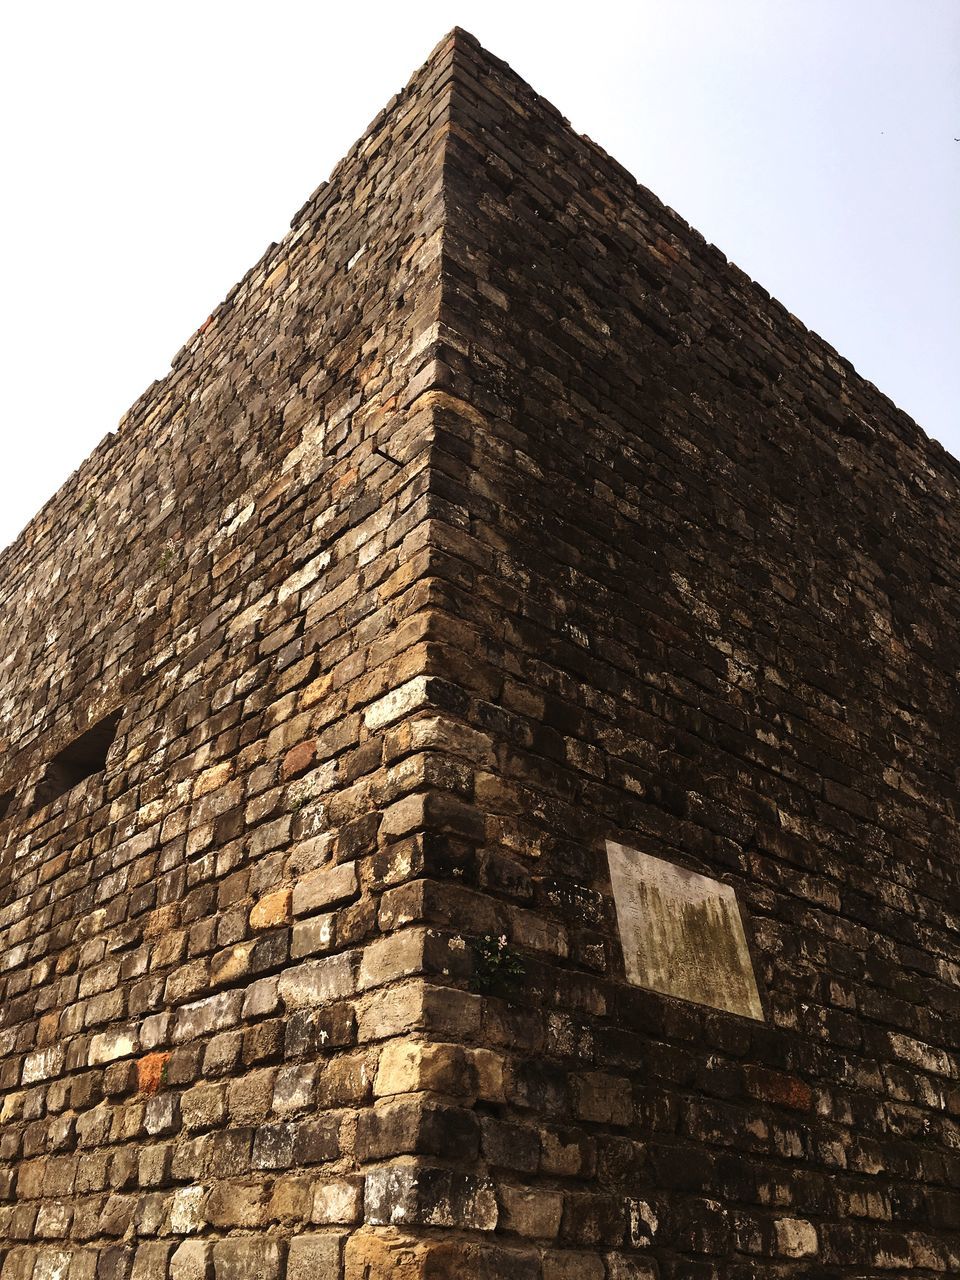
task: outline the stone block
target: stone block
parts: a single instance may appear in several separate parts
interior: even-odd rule
[[[243,993],[239,991],[225,991],[180,1008],[175,1012],[171,1034],[173,1042],[179,1044],[197,1040],[203,1036],[233,1026],[239,1021],[242,1007]]]
[[[138,1159],[137,1181],[142,1188],[166,1186],[170,1176],[172,1152],[170,1144],[156,1143],[140,1148]]]
[[[328,913],[297,922],[293,927],[291,939],[291,955],[294,960],[332,950],[336,944],[336,927],[337,917],[335,913]]]
[[[222,1231],[237,1229],[251,1230],[263,1227],[266,1222],[265,1197],[266,1189],[263,1179],[244,1182],[234,1181],[214,1183],[205,1204],[204,1217],[209,1224]]]
[[[542,1280],[605,1280],[606,1270],[603,1260],[596,1253],[552,1252],[543,1254],[542,1263]]]
[[[260,1070],[248,1072],[239,1078],[230,1081],[227,1089],[228,1109],[232,1125],[244,1125],[263,1122],[270,1115],[277,1073],[275,1068],[265,1068]]]
[[[71,1256],[67,1280],[95,1280],[96,1274],[96,1253],[91,1249],[81,1249],[74,1250]]]
[[[356,897],[360,890],[357,862],[346,862],[325,867],[306,875],[295,884],[292,894],[292,912],[298,917],[327,911]]]
[[[358,1117],[354,1153],[361,1162],[368,1162],[402,1154],[445,1155],[454,1150],[460,1161],[471,1162],[476,1159],[479,1147],[480,1118],[470,1110],[437,1104],[420,1097],[401,1097],[365,1110]]]
[[[348,1178],[325,1178],[316,1184],[311,1213],[311,1221],[320,1224],[347,1224],[357,1222],[362,1219],[364,1180],[358,1176]]]
[[[458,1097],[471,1097],[476,1089],[475,1076],[469,1064],[467,1051],[457,1044],[441,1044],[405,1039],[391,1042],[385,1045],[379,1059],[374,1085],[374,1092],[378,1097],[426,1090]]]
[[[120,1058],[133,1055],[139,1050],[139,1035],[135,1028],[120,1029],[95,1034],[91,1039],[88,1054],[88,1061],[91,1066],[102,1065]]]
[[[411,1237],[392,1227],[365,1227],[349,1235],[345,1245],[344,1280],[378,1280],[381,1276],[396,1280],[540,1280],[539,1256],[534,1248],[509,1248],[484,1239],[435,1233]]]
[[[515,1186],[502,1185],[499,1189],[500,1215],[500,1229],[513,1232],[525,1237],[544,1239],[555,1239],[559,1232],[563,1209],[563,1195],[559,1192]]]
[[[263,896],[250,910],[250,925],[253,930],[260,930],[281,927],[289,922],[291,915],[292,891],[288,888],[284,888]]]
[[[198,1184],[176,1188],[170,1201],[169,1218],[170,1231],[177,1235],[188,1235],[201,1229],[206,1220],[205,1210],[208,1193],[208,1187]]]
[[[429,705],[429,682],[427,677],[417,676],[398,688],[391,691],[370,705],[364,713],[364,723],[368,729],[379,729],[422,707]]]
[[[356,988],[355,974],[359,955],[355,952],[347,952],[324,959],[309,961],[284,971],[280,976],[278,990],[285,1007],[289,1010],[313,1007],[346,998],[354,993]]]
[[[815,1227],[810,1221],[794,1218],[779,1218],[774,1221],[776,1248],[779,1255],[792,1258],[815,1256],[819,1251],[819,1238]]]
[[[336,1159],[340,1154],[339,1129],[340,1125],[338,1117],[335,1113],[329,1113],[314,1120],[300,1119],[296,1124],[294,1144],[295,1159],[296,1165],[306,1165],[322,1163]]]
[[[215,1280],[281,1280],[285,1261],[285,1241],[257,1238],[235,1238],[216,1242],[213,1247],[213,1259]]]
[[[656,1261],[622,1253],[605,1255],[606,1270],[607,1280],[660,1280],[660,1270]]]
[[[357,980],[357,988],[361,991],[384,985],[390,982],[422,973],[427,941],[425,931],[418,929],[409,929],[368,943],[362,951]]]
[[[329,1053],[336,1049],[352,1045],[356,1042],[355,1016],[352,1006],[345,1002],[324,1008],[299,1010],[285,1018],[284,1055],[288,1060],[316,1054]]]
[[[171,1091],[151,1095],[147,1100],[144,1111],[144,1127],[147,1133],[153,1136],[169,1135],[178,1132],[181,1126],[180,1097]]]
[[[577,1075],[574,1079],[577,1101],[577,1115],[583,1120],[603,1124],[626,1126],[633,1120],[634,1112],[630,1081],[624,1077],[611,1075],[600,1072],[589,1072]]]
[[[392,1164],[373,1170],[365,1177],[365,1221],[371,1225],[426,1225],[452,1227],[467,1230],[492,1231],[497,1227],[498,1209],[492,1182],[479,1176],[454,1170],[434,1167],[418,1162],[414,1164]]]
[[[32,1258],[32,1275],[31,1280],[64,1280],[68,1277],[71,1264],[71,1254],[69,1250],[61,1249],[43,1249]],[[15,1257],[15,1264],[10,1270],[22,1270],[20,1259]],[[0,1261],[4,1260],[0,1253]]]
[[[255,1130],[251,1160],[252,1169],[270,1170],[290,1168],[294,1161],[294,1145],[296,1126],[295,1122],[278,1122],[260,1126]]]
[[[136,1247],[136,1251],[130,1277],[130,1280],[168,1280],[168,1263],[173,1246],[169,1241],[141,1242]]]
[[[245,993],[242,1009],[242,1016],[244,1020],[266,1016],[278,1010],[279,1006],[278,977],[266,977],[259,979],[248,986]]]
[[[336,1232],[297,1235],[290,1240],[287,1263],[286,1280],[341,1280],[341,1264],[345,1234]]]
[[[200,1131],[222,1124],[226,1113],[226,1086],[222,1084],[211,1084],[201,1083],[185,1091],[180,1097],[180,1107],[183,1126],[190,1131]]]
[[[134,1257],[134,1250],[131,1246],[117,1244],[109,1246],[101,1250],[98,1255],[96,1276],[98,1280],[130,1280]]]
[[[311,1064],[280,1067],[275,1077],[273,1097],[273,1113],[279,1116],[289,1115],[306,1109],[311,1103],[316,1089],[318,1068]]]
[[[213,1244],[208,1240],[183,1240],[175,1249],[170,1260],[169,1280],[213,1280]]]
[[[356,1053],[339,1055],[331,1060],[320,1075],[317,1090],[317,1104],[321,1109],[342,1106],[360,1105],[368,1101],[372,1093],[372,1072],[369,1054],[363,1050]]]
[[[285,782],[299,776],[307,771],[313,763],[316,757],[316,742],[311,739],[302,742],[290,748],[284,756],[281,767],[281,776]]]

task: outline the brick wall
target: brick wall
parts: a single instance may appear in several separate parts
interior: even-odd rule
[[[374,1013],[381,981],[360,963],[362,943],[379,934],[372,869],[363,860],[376,838],[380,806],[415,789],[422,756],[393,769],[383,742],[407,703],[383,697],[401,687],[411,702],[434,651],[423,573],[431,412],[415,403],[429,355],[439,290],[442,119],[450,59],[449,45],[410,83],[230,296],[0,561],[0,793],[12,793],[0,825],[0,1249],[3,1280],[112,1278],[204,1275],[212,1257],[222,1278],[281,1264],[290,1235],[299,1234],[297,1274],[313,1274],[310,1259],[338,1259],[346,1227],[362,1212],[354,1147],[357,1112],[369,1104],[385,1017]],[[51,802],[41,783],[51,758],[116,708],[122,711],[105,769]]]
[[[478,734],[473,798],[484,828],[457,890],[444,890],[432,915],[471,932],[502,928],[526,959],[526,978],[476,1042],[504,1041],[507,1099],[482,1147],[502,1208],[500,1228],[563,1250],[542,1263],[545,1277],[940,1275],[960,1268],[958,845],[959,466],[839,357],[493,60],[465,40],[459,47],[446,184],[449,194],[442,338],[452,400],[442,418],[434,484],[457,515],[444,530],[446,609],[460,620],[472,676],[462,720]],[[627,987],[603,849],[609,837],[732,883],[748,918],[767,1017],[762,1025]]]
[[[525,1280],[734,1280],[740,1277],[935,1277],[960,1270],[957,841],[958,466],[845,363],[466,35],[449,36],[243,283],[0,562],[0,794],[14,793],[0,826],[0,1271],[3,1280],[504,1278]],[[766,1015],[760,1024],[628,985],[603,847],[611,838],[734,885],[745,916]],[[123,710],[105,770],[50,804],[35,792],[50,759],[114,708]]]

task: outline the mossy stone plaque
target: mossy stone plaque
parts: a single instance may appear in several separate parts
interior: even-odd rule
[[[763,1021],[763,1010],[734,887],[629,847],[608,840],[607,853],[627,976],[631,983],[664,994]]]

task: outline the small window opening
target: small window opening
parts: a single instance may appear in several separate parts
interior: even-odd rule
[[[12,805],[15,798],[15,790],[12,789],[0,794],[0,822],[6,817]]]
[[[87,730],[59,753],[50,761],[36,790],[35,803],[37,807],[46,805],[65,794],[87,778],[104,771],[107,755],[114,740],[123,708],[112,713]]]

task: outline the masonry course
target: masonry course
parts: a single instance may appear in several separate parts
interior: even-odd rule
[[[708,1280],[942,1277],[960,1273],[960,907],[958,846],[960,467],[899,410],[466,33],[450,34],[258,263],[0,561],[0,1280],[443,1280]],[[747,1019],[628,983],[605,850],[609,840],[732,886],[743,911],[764,1017]],[[96,724],[106,764],[60,795],[44,789],[47,766]]]

